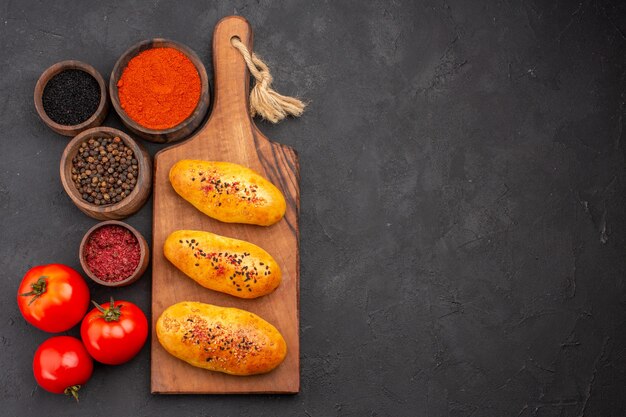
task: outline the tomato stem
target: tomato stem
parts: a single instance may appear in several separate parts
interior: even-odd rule
[[[109,305],[106,309],[94,301],[92,299],[92,302],[95,306],[102,314],[101,318],[102,318],[107,322],[115,321],[119,321],[121,314],[121,310],[122,304],[115,306],[113,297],[111,297]]]
[[[46,280],[47,276],[40,276],[36,282],[31,284],[31,291],[26,293],[18,294],[21,296],[33,296],[33,298],[29,301],[28,305],[32,304],[39,297],[46,292],[47,281]]]
[[[64,390],[65,395],[71,396],[77,401],[75,402],[79,402],[78,390],[79,391],[81,387],[81,385],[74,385],[69,387]]]

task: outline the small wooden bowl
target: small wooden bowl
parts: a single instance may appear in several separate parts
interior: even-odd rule
[[[79,258],[81,265],[87,276],[97,283],[105,286],[114,287],[119,287],[128,285],[138,280],[144,273],[149,263],[150,255],[148,243],[141,233],[140,233],[134,228],[126,223],[113,220],[109,220],[96,224],[86,232],[81,242],[79,250]],[[130,231],[136,238],[139,244],[140,250],[140,260],[138,265],[134,272],[128,277],[120,281],[112,282],[103,281],[96,276],[89,268],[85,260],[84,251],[85,246],[89,238],[94,231],[106,225],[115,225],[123,227]]]
[[[36,111],[45,124],[58,133],[65,136],[74,136],[84,130],[101,125],[108,113],[109,107],[108,95],[105,81],[98,71],[90,65],[80,61],[72,60],[67,60],[55,64],[44,71],[38,80],[34,92],[34,100]],[[43,92],[48,81],[60,72],[71,69],[77,69],[86,72],[95,78],[100,88],[100,103],[94,114],[88,119],[82,123],[75,125],[62,125],[55,122],[48,116],[44,109],[42,100]]]
[[[69,142],[62,155],[60,165],[60,176],[63,187],[75,205],[82,211],[90,217],[101,220],[114,219],[122,219],[138,211],[144,204],[150,195],[152,184],[152,165],[150,157],[145,149],[128,135],[117,129],[106,127],[97,127],[82,132]],[[137,182],[132,192],[118,203],[101,206],[96,205],[84,200],[72,180],[72,161],[82,143],[92,137],[117,137],[121,138],[124,143],[132,150],[138,162],[138,175]]]
[[[139,136],[150,141],[160,143],[166,143],[178,141],[189,136],[203,121],[209,106],[209,85],[206,70],[198,56],[188,47],[173,41],[159,38],[144,40],[130,47],[117,61],[112,71],[109,83],[109,92],[113,106],[119,116],[126,127]],[[196,68],[200,77],[201,89],[199,101],[193,113],[179,124],[168,129],[158,130],[146,128],[129,117],[120,105],[117,83],[130,60],[140,53],[146,50],[160,47],[167,47],[176,49],[184,54],[189,58]]]

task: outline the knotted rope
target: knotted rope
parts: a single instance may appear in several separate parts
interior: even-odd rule
[[[263,118],[273,123],[277,123],[289,115],[298,117],[304,112],[305,104],[300,100],[292,97],[284,96],[273,90],[271,86],[273,79],[266,64],[254,53],[251,54],[238,37],[232,37],[231,43],[241,54],[251,74],[255,79],[255,84],[250,94],[250,111],[252,116],[259,115]]]

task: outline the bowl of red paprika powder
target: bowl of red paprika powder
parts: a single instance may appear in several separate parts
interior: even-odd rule
[[[84,271],[92,280],[99,284],[111,287],[126,286],[138,280],[144,274],[149,262],[149,247],[145,238],[136,229],[124,222],[111,220],[98,223],[87,231],[81,242],[79,250],[79,260]]]
[[[200,59],[191,49],[174,41],[157,38],[140,42],[130,47],[116,62],[109,81],[109,91],[112,104],[122,121],[132,132],[149,141],[160,143],[174,142],[188,137],[203,121],[209,106],[209,85],[206,70]]]

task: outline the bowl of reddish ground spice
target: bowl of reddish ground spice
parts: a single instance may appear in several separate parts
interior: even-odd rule
[[[112,220],[99,223],[87,231],[80,244],[79,255],[80,262],[85,272],[92,280],[101,285],[113,287],[129,285],[139,279],[145,271],[149,262],[149,247],[144,237],[133,227],[123,222]]]
[[[209,106],[209,85],[205,67],[195,53],[187,47],[174,41],[163,39],[153,39],[140,42],[129,48],[117,61],[111,74],[109,88],[112,104],[122,121],[130,130],[146,140],[161,143],[174,142],[188,137],[203,121]]]

